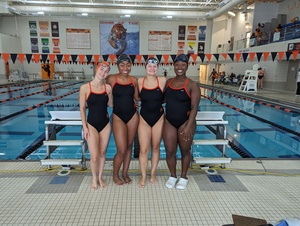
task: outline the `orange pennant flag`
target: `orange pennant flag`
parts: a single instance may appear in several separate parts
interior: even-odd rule
[[[67,62],[65,63],[69,63],[70,54],[64,54],[64,60]]]
[[[264,57],[264,61],[266,62],[269,55],[269,52],[265,52],[263,53]]]
[[[81,63],[82,65],[85,58],[85,55],[81,54],[79,55],[78,56],[80,65]]]
[[[8,57],[9,59],[10,54],[6,53],[2,53],[2,57],[3,57],[5,63],[9,62],[8,61]]]
[[[237,63],[240,59],[241,55],[241,53],[235,53],[236,61]]]
[[[51,63],[54,63],[56,55],[57,54],[49,54],[48,56]]]
[[[212,55],[213,54],[205,54],[206,58],[207,56],[208,62],[210,62]]]
[[[250,60],[251,63],[253,61],[256,54],[255,52],[250,52],[249,54],[250,58],[249,56]]]
[[[226,61],[228,55],[223,53],[224,54],[221,54]]]
[[[33,54],[33,58],[36,63],[39,63],[40,61],[40,54]]]
[[[284,52],[278,52],[279,59],[281,62],[282,58],[283,60]]]
[[[142,58],[142,55],[138,54],[137,53],[136,58],[138,62],[139,63],[140,63]]]
[[[197,62],[196,63],[198,55],[199,54],[191,54],[192,60],[193,58],[195,65]]]
[[[18,53],[18,57],[21,64],[22,64],[24,60],[25,54],[20,53],[19,55]]]
[[[164,54],[166,55],[163,55],[164,62],[167,63],[169,59],[169,54]]]
[[[296,60],[299,52],[299,50],[295,50],[291,53],[293,54],[294,62]]]
[[[110,56],[109,56],[111,60],[111,62],[114,62],[116,58],[116,55],[114,54],[110,54]]]
[[[94,55],[94,61],[96,65],[99,61],[100,57],[100,56],[101,55]]]

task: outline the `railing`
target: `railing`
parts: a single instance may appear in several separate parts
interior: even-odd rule
[[[297,22],[284,25],[281,30],[277,32],[273,31],[266,32],[262,32],[259,36],[255,37],[246,38],[235,41],[232,43],[220,45],[220,48],[218,48],[218,53],[226,53],[231,51],[235,52],[242,49],[273,43],[290,40],[298,38],[300,38],[300,21],[297,21]]]

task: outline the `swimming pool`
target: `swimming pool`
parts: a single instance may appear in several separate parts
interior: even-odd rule
[[[226,149],[227,156],[233,158],[300,158],[299,136],[300,128],[299,124],[300,116],[299,112],[289,109],[289,111],[283,107],[274,106],[267,102],[244,97],[242,94],[234,94],[215,89],[213,90],[208,87],[201,87],[202,97],[199,107],[199,111],[225,111],[224,119],[228,121],[227,130],[227,137],[230,141]],[[50,119],[49,111],[62,110],[79,110],[78,99],[79,87],[85,82],[81,81],[38,81],[36,82],[12,85],[0,85],[0,160],[14,160],[18,159],[35,160],[45,159],[46,155],[46,148],[41,144],[44,139],[45,125],[43,122]],[[81,158],[81,147],[59,147],[51,153],[51,158]],[[216,146],[198,146],[194,147],[194,156],[212,157],[221,156],[221,152]],[[67,126],[61,129],[57,134],[57,139],[77,139],[81,136],[81,131],[80,127]],[[203,126],[198,126],[194,139],[204,139],[215,137],[214,129]],[[113,135],[111,135],[107,152],[107,158],[112,159],[116,151]],[[166,158],[163,142],[161,144],[161,158]],[[110,115],[112,110],[108,108]],[[87,152],[87,158],[89,158],[89,153]]]

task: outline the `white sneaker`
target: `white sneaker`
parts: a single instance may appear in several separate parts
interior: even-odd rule
[[[186,187],[188,183],[188,179],[180,178],[177,183],[176,185],[176,189],[181,190],[187,189],[186,188]]]
[[[174,188],[177,181],[177,178],[171,177],[170,176],[166,183],[166,187],[169,188]]]

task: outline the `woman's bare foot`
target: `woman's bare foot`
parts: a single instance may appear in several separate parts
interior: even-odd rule
[[[99,180],[99,184],[101,188],[105,188],[107,185],[105,181],[106,180],[103,180],[100,176]]]
[[[156,184],[157,182],[157,180],[156,175],[151,175],[150,180],[151,185],[152,184]]]
[[[132,182],[131,178],[127,175],[123,175],[124,182],[127,184],[130,184]]]
[[[97,180],[93,180],[91,185],[91,189],[94,190],[98,189],[98,181]]]
[[[124,185],[124,182],[118,177],[114,177],[113,180],[115,184],[119,186]]]
[[[144,188],[146,183],[146,178],[141,177],[138,183],[138,187],[140,188]]]

